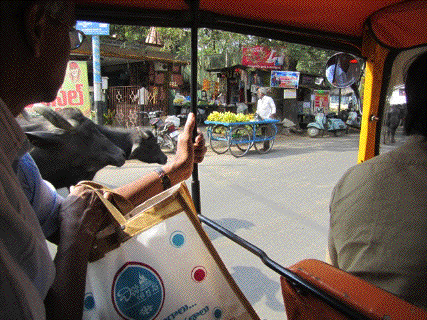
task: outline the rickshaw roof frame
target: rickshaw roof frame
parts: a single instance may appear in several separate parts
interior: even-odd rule
[[[366,25],[371,30],[379,43],[386,47],[401,50],[427,43],[427,35],[417,31],[421,29],[427,30],[427,19],[419,19],[426,16],[427,9],[423,0],[331,0],[326,3],[322,0],[305,1],[261,0],[240,0],[238,6],[230,6],[229,0],[203,0],[199,1],[189,0],[144,0],[140,1],[96,0],[77,0],[77,13],[80,19],[95,20],[113,23],[142,25],[147,26],[151,25],[184,28],[191,28],[194,21],[191,11],[194,3],[198,3],[197,18],[198,27],[203,27],[260,36],[290,42],[303,44],[361,55],[364,35]],[[409,13],[414,19],[405,18]]]

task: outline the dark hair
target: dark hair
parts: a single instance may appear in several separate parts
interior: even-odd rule
[[[70,4],[69,1],[43,1],[42,3],[47,11],[52,15],[52,17],[56,18],[61,20],[67,13],[67,7],[68,9]]]
[[[1,1],[1,3],[5,9],[10,9],[15,11],[24,9],[33,4],[36,3],[42,6],[52,14],[55,15],[60,15],[66,13],[66,9],[69,4],[70,4],[69,1]]]
[[[6,16],[15,18],[22,19],[26,9],[32,5],[37,4],[43,8],[54,18],[61,20],[67,15],[67,10],[75,3],[68,1],[0,1],[0,11],[2,18]],[[9,21],[5,23],[10,23]]]
[[[427,137],[427,52],[425,52],[416,58],[416,59],[410,66],[406,75],[405,87],[407,103],[407,113],[405,123],[405,132],[407,135],[420,134]]]

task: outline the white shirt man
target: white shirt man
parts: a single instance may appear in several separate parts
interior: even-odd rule
[[[273,99],[270,97],[266,95],[266,91],[264,88],[260,88],[259,90],[258,88],[258,95],[259,99],[257,103],[257,114],[263,119],[265,119],[274,118],[274,117],[276,113],[276,107]]]

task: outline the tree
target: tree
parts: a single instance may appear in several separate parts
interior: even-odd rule
[[[289,43],[281,41],[260,37],[204,28],[200,28],[198,34],[198,51],[199,81],[204,78],[209,78],[209,74],[205,71],[210,68],[213,57],[222,62],[224,67],[240,64],[242,57],[242,48],[252,46],[261,45],[273,48],[284,48],[286,53],[284,70],[288,70],[321,75],[324,73],[324,69],[327,59],[335,53],[330,50],[326,50],[298,44]],[[177,59],[186,60],[191,60],[191,33],[190,29],[185,29],[158,27],[157,30],[164,43],[162,50],[170,52],[176,55]],[[149,27],[117,25],[111,25],[111,33],[116,35],[116,39],[120,40],[125,45],[143,45],[146,37],[148,33]]]

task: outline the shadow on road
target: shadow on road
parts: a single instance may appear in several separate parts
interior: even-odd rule
[[[267,154],[260,154],[252,147],[243,158],[262,160],[265,159],[270,159],[279,158],[323,151],[330,152],[339,152],[358,151],[359,143],[359,134],[350,134],[340,137],[332,137],[328,136],[316,138],[311,138],[304,136],[279,136],[277,137],[273,147]]]
[[[258,302],[264,297],[266,298],[265,305],[269,308],[277,312],[285,312],[284,303],[276,298],[277,294],[281,289],[280,282],[271,280],[268,276],[262,273],[259,269],[252,267],[237,266],[232,268],[232,276],[241,290],[245,293],[247,300],[253,305]],[[279,281],[279,275],[277,275],[278,279]]]
[[[249,221],[231,218],[226,218],[218,220],[214,220],[215,222],[225,228],[234,233],[236,233],[236,231],[240,229],[244,229],[248,230],[254,226],[254,224]],[[222,237],[222,235],[213,229],[208,226],[204,226],[207,234],[211,240],[214,240],[220,237]]]

